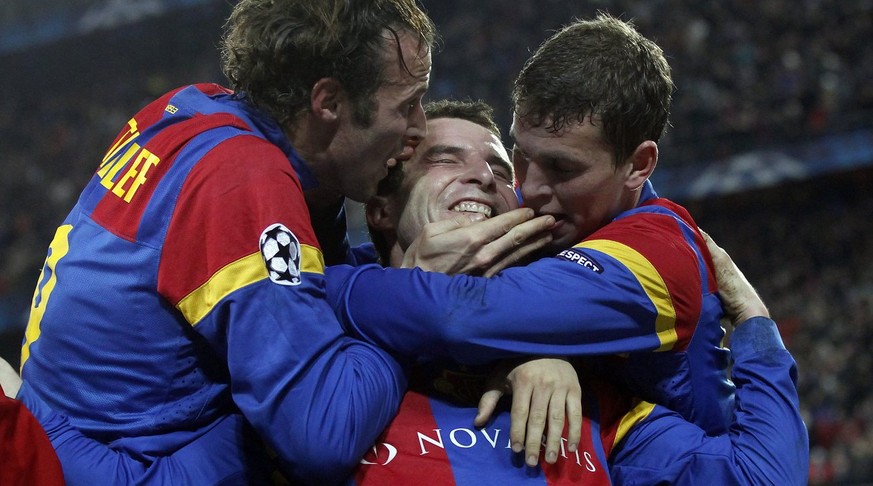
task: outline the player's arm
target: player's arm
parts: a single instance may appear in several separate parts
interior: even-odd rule
[[[254,137],[238,136],[228,141],[201,161],[186,179],[166,237],[159,273],[159,292],[177,309],[194,331],[207,340],[217,358],[226,361],[234,402],[274,451],[292,479],[307,483],[335,483],[348,474],[394,415],[405,387],[405,378],[399,365],[384,351],[345,336],[324,296],[323,262],[299,185],[284,155],[270,144],[253,142]],[[253,171],[243,160],[267,164]]]
[[[731,345],[734,362],[732,376],[736,386],[736,413],[728,434],[711,437],[673,412],[657,405],[642,422],[631,428],[610,458],[613,480],[617,483],[627,482],[685,484],[697,484],[701,479],[718,484],[772,484],[799,485],[806,484],[808,471],[808,434],[800,416],[796,364],[784,345],[763,301],[726,252],[703,232],[712,259],[726,313],[735,329],[732,335]]]
[[[33,393],[23,394],[23,403],[36,419],[48,437],[63,469],[64,483],[68,485],[91,485],[97,477],[106,484],[141,484],[147,481],[154,484],[193,483],[216,483],[227,478],[220,475],[222,471],[232,470],[241,475],[245,474],[246,465],[233,439],[244,425],[241,417],[226,419],[205,435],[197,439],[198,444],[192,444],[170,457],[162,457],[150,464],[137,461],[127,454],[114,450],[107,445],[87,437],[74,427],[66,417],[52,410]],[[21,378],[5,360],[0,359],[0,382],[5,393],[12,399],[22,384]],[[210,453],[191,457],[191,451],[198,448],[208,449]],[[38,438],[29,438],[33,445],[38,444]],[[204,463],[206,458],[216,462]],[[19,434],[24,429],[16,429]]]
[[[733,378],[737,386],[736,395],[737,414],[728,434],[712,437],[705,434],[703,430],[663,407],[655,406],[646,419],[631,428],[610,458],[610,469],[614,483],[693,485],[704,481],[715,484],[755,485],[762,484],[805,485],[808,471],[808,435],[800,416],[796,380],[796,363],[784,347],[774,322],[767,317],[755,317],[739,325],[732,335],[732,348],[734,359]]]
[[[641,276],[623,257],[598,250],[587,250],[596,264],[585,266],[571,255],[542,259],[524,267],[509,268],[490,278],[446,275],[418,270],[384,269],[374,265],[355,268],[340,266],[328,268],[328,294],[345,326],[354,334],[402,356],[447,358],[472,364],[520,355],[566,356],[619,353],[668,349],[676,343],[676,309],[672,300],[678,291],[699,303],[700,281],[696,255],[687,248],[683,253],[675,256],[671,272],[688,276],[686,288],[671,292],[657,277],[653,264],[645,268],[651,273]]]
[[[245,454],[242,438],[251,433],[242,415],[234,414],[220,420],[207,432],[181,449],[168,456],[157,457],[154,461],[144,462],[135,459],[123,451],[115,450],[106,444],[85,436],[65,416],[54,411],[34,394],[30,393],[22,396],[25,407],[31,411],[45,431],[63,468],[64,483],[69,486],[94,484],[96,479],[103,484],[219,484],[225,482],[267,481],[270,472],[266,457],[260,458],[251,454]]]

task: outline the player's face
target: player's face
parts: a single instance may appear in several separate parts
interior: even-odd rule
[[[412,159],[404,163],[404,183],[397,195],[402,208],[397,225],[397,235],[400,246],[404,249],[417,237],[426,223],[456,217],[459,212],[478,212],[490,217],[518,207],[518,202],[514,190],[512,169],[507,152],[499,138],[484,127],[469,121],[455,118],[438,118],[428,122],[428,135],[416,149]]]
[[[410,140],[419,140],[425,136],[427,128],[421,101],[428,87],[431,64],[430,52],[426,46],[420,46],[418,37],[406,31],[399,31],[400,46],[405,64],[413,75],[406,72],[400,64],[394,38],[386,33],[386,40],[384,44],[385,80],[373,96],[373,111],[369,125],[363,126],[352,118],[351,110],[346,110],[341,114],[344,118],[336,135],[339,149],[334,158],[340,161],[333,174],[339,178],[340,191],[344,196],[363,203],[375,194],[378,182],[386,176],[388,167],[396,163],[396,159]]]
[[[600,124],[592,125],[589,117],[582,122],[567,123],[557,134],[547,130],[543,125],[533,126],[515,117],[511,132],[514,139],[513,162],[520,187],[524,205],[533,209],[537,215],[552,214],[557,221],[552,231],[552,249],[560,249],[572,246],[612,220],[619,212],[634,207],[635,195],[625,188],[631,164],[622,162],[616,169],[613,163],[613,151],[603,138]]]

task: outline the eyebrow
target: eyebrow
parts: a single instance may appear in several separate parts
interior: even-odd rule
[[[422,156],[429,156],[437,154],[457,155],[465,151],[463,148],[455,146],[443,144],[437,144],[430,147]]]
[[[574,154],[561,150],[552,150],[546,149],[536,154],[536,158],[539,160],[574,160]],[[531,155],[516,144],[514,144],[512,148],[512,153],[518,152],[523,156],[527,158],[531,158]]]
[[[432,146],[424,152],[423,157],[429,157],[437,154],[456,155],[460,155],[467,150],[466,149],[455,146],[443,144],[437,144]],[[491,153],[486,159],[489,165],[493,166],[497,165],[507,170],[512,177],[514,174],[514,169],[510,161],[504,159]]]
[[[496,155],[488,156],[488,161],[489,165],[502,167],[507,170],[510,177],[514,177],[515,173],[514,171],[514,167],[511,162]]]

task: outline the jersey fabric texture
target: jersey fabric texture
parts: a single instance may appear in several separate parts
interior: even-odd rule
[[[723,434],[732,418],[734,385],[726,378],[730,352],[720,345],[725,333],[719,322],[722,314],[709,253],[694,222],[684,208],[658,196],[647,181],[638,207],[619,214],[614,220],[573,247],[523,267],[508,268],[494,277],[448,276],[432,272],[386,269],[373,265],[356,267],[338,266],[328,267],[328,295],[349,331],[408,360],[446,359],[465,364],[476,364],[517,355],[551,355],[564,356],[624,354],[617,368],[644,400],[666,405],[711,434]],[[384,288],[403,289],[404,299],[384,300]]]
[[[23,396],[42,400],[88,436],[147,465],[194,442],[238,410],[266,441],[291,478],[307,482],[336,482],[345,477],[395,413],[407,382],[398,363],[378,348],[347,338],[324,297],[324,264],[302,193],[317,184],[274,120],[218,85],[193,85],[170,92],[136,114],[116,138],[76,205],[54,236],[35,294],[22,349]]]
[[[510,413],[507,407],[499,407],[490,422],[482,429],[473,426],[478,400],[483,391],[490,368],[448,365],[441,367],[428,366],[417,369],[395,419],[364,458],[350,485],[419,484],[468,486],[527,484],[534,485],[568,485],[572,484],[611,485],[606,460],[618,438],[617,434],[626,410],[630,409],[632,404],[623,394],[604,383],[593,384],[585,375],[580,375],[583,400],[583,420],[580,444],[574,453],[566,449],[567,430],[562,433],[564,441],[556,463],[548,464],[541,458],[539,467],[531,468],[525,464],[523,454],[514,454],[509,441]]]
[[[714,437],[664,406],[627,398],[623,391],[583,371],[580,376],[584,400],[584,420],[579,452],[571,454],[563,448],[555,466],[542,461],[538,468],[528,468],[521,457],[513,454],[508,441],[509,411],[504,409],[485,427],[478,430],[471,425],[484,376],[466,367],[448,367],[424,382],[414,378],[393,422],[366,456],[350,484],[367,485],[400,484],[475,486],[529,484],[533,485],[606,484],[639,485],[661,484],[682,485],[716,484],[747,485],[772,484],[803,486],[807,480],[809,447],[807,431],[800,417],[796,364],[784,346],[773,320],[757,317],[744,322],[732,333],[731,344],[734,359],[732,374],[738,386],[736,392],[737,411],[727,432]],[[608,469],[604,468],[603,457],[608,457]]]
[[[732,376],[737,386],[736,397],[737,411],[728,433],[711,438],[700,429],[692,426],[677,414],[660,406],[655,406],[645,419],[630,430],[610,458],[610,470],[615,484],[638,485],[665,484],[683,486],[706,484],[751,486],[765,484],[800,486],[807,485],[809,466],[809,450],[808,433],[800,415],[796,364],[784,346],[775,323],[770,319],[758,317],[744,322],[735,329],[731,337],[731,348],[734,360]]]

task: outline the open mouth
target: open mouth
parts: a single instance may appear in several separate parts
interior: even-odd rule
[[[460,212],[466,212],[483,214],[486,218],[490,218],[494,209],[486,204],[472,201],[462,201],[451,208],[451,211]]]

